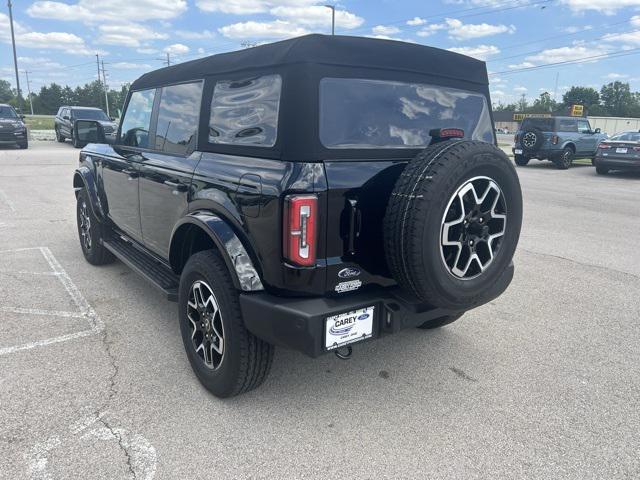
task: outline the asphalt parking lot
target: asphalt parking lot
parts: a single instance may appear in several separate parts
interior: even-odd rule
[[[532,478],[611,479],[640,477],[640,248],[640,174],[613,174],[601,178],[587,165],[560,172],[547,161],[519,169],[525,202],[525,219],[516,261],[516,276],[507,293],[492,303],[468,313],[461,321],[438,331],[411,330],[354,348],[354,358],[344,362],[330,355],[314,360],[284,349],[277,350],[271,375],[260,389],[224,402],[212,396],[197,382],[185,357],[176,320],[176,307],[121,263],[95,268],[84,262],[77,238],[72,177],[79,152],[70,146],[36,141],[29,150],[0,149],[0,478],[21,479],[351,478]]]

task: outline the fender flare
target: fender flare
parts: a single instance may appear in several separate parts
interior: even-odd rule
[[[562,149],[566,148],[568,146],[572,147],[572,148],[575,154],[577,151],[576,146],[573,140],[566,140],[562,145]]]
[[[170,246],[170,263],[173,268],[176,263],[178,252],[174,242],[179,241],[177,233],[185,225],[193,225],[203,230],[212,240],[221,254],[230,272],[235,288],[244,291],[260,291],[264,290],[259,274],[242,242],[228,223],[218,216],[210,212],[202,211],[197,211],[188,214],[177,223],[172,232]]]
[[[105,221],[106,216],[105,214],[97,193],[97,187],[93,173],[89,167],[84,165],[75,170],[73,180],[74,191],[77,197],[79,191],[83,189],[87,191],[89,197],[91,210],[97,219],[101,222]]]

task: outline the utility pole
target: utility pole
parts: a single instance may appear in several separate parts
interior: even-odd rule
[[[27,85],[28,91],[28,95],[30,106],[31,115],[34,115],[33,105],[32,101],[32,97],[30,88],[29,75],[28,77],[29,72],[26,70],[24,70],[24,71],[26,78]]]
[[[108,117],[110,117],[109,106],[108,92],[108,88],[106,80],[106,74],[104,65],[104,61],[103,60],[101,61],[102,67],[102,74],[104,90],[105,97],[106,111]]]
[[[557,93],[559,76],[559,72],[556,73],[554,92],[554,98],[553,96],[554,101],[557,101]]]
[[[100,62],[99,54],[97,53],[96,53],[97,71],[97,75],[98,87],[100,88],[102,85],[101,77]],[[101,100],[99,98],[98,105],[101,103]]]
[[[166,52],[166,62],[167,66],[170,66],[171,65],[170,58],[170,53],[168,52]]]
[[[331,9],[332,15],[332,28],[331,32],[332,36],[335,35],[335,6],[333,5],[328,5],[328,4],[324,7]]]
[[[9,13],[12,44],[13,52],[14,66],[15,72],[18,101],[18,107],[21,112],[22,109],[22,99],[20,87],[17,60],[15,39],[12,12],[12,5],[11,0],[8,0],[7,2]]]

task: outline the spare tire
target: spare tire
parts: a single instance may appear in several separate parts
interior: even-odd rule
[[[449,140],[428,147],[410,161],[397,181],[386,209],[384,224],[385,255],[391,274],[401,287],[432,306],[460,310],[479,305],[509,267],[519,239],[522,217],[522,199],[519,181],[514,167],[504,152],[491,144],[477,141]]]
[[[530,153],[534,153],[538,151],[542,145],[544,140],[544,136],[543,132],[539,129],[535,127],[531,127],[523,131],[520,142],[524,150]]]

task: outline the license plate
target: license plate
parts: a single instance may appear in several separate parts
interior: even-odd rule
[[[616,148],[616,153],[619,153],[626,154],[628,150],[627,148]]]
[[[519,155],[523,153],[522,149],[516,149],[515,148],[514,153]]]
[[[327,317],[325,321],[325,349],[331,350],[371,337],[373,332],[374,305],[349,312]]]

